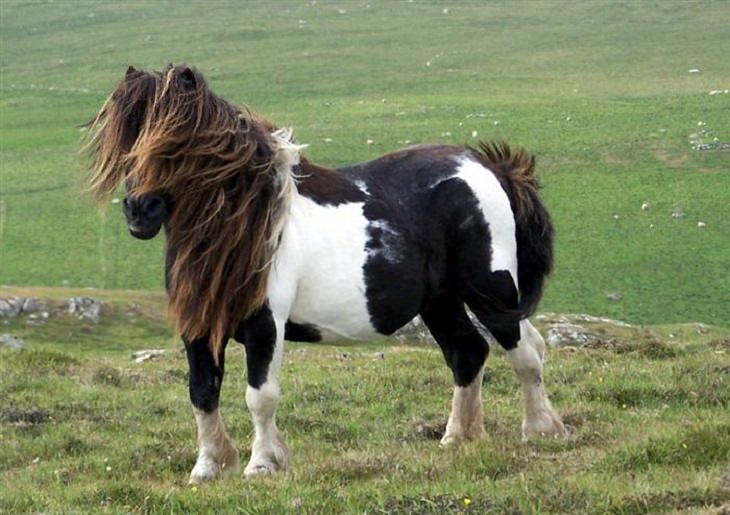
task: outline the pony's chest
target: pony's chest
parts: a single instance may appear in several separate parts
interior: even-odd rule
[[[289,317],[294,322],[313,324],[318,328],[325,339],[367,339],[376,335],[369,311],[364,266],[367,260],[368,221],[363,214],[362,203],[346,203],[335,206],[319,205],[309,199],[299,197],[294,206],[287,241],[282,241],[281,256],[283,262],[296,262],[297,273],[296,288]]]

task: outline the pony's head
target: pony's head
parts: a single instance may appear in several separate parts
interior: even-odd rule
[[[264,304],[267,273],[282,225],[286,193],[294,189],[288,148],[299,149],[291,143],[289,134],[244,108],[233,105],[212,92],[201,74],[191,67],[170,65],[161,72],[147,72],[130,67],[121,81],[89,125],[89,147],[93,160],[89,187],[99,200],[107,198],[125,181],[127,190],[123,206],[131,235],[144,239],[154,237],[162,226],[166,228],[168,252],[168,290],[171,310],[183,335],[194,338],[209,334],[213,341],[232,334],[236,324]]]

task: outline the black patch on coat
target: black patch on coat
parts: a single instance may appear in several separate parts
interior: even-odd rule
[[[321,333],[315,325],[304,323],[295,323],[289,320],[287,320],[285,328],[285,340],[295,342],[309,342],[311,343],[320,342],[322,339]]]
[[[445,359],[453,373],[455,384],[462,387],[467,386],[473,382],[483,365],[489,353],[489,348],[488,344],[471,321],[464,308],[463,302],[458,296],[451,294],[445,294],[437,298],[431,300],[424,308],[421,314],[423,320],[441,348]]]
[[[246,350],[247,372],[247,379],[250,386],[258,389],[266,382],[269,366],[272,360],[276,341],[276,328],[271,310],[265,305],[239,326],[234,335],[235,340],[243,344]]]
[[[209,346],[208,338],[202,338],[191,340],[183,337],[189,366],[189,395],[193,406],[207,413],[214,411],[218,406],[224,371],[225,343],[217,364],[217,366]]]

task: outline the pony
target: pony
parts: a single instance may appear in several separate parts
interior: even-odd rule
[[[193,484],[231,474],[239,468],[239,455],[226,430],[218,408],[227,343],[231,337],[245,346],[247,374],[246,403],[253,420],[254,435],[245,476],[276,472],[289,466],[289,450],[275,422],[284,340],[305,341],[370,339],[390,335],[419,315],[440,347],[455,381],[451,409],[441,445],[485,438],[481,392],[483,369],[489,350],[484,327],[503,348],[521,383],[524,403],[523,437],[564,434],[564,428],[543,387],[544,340],[528,319],[537,306],[553,262],[553,228],[549,214],[539,198],[534,157],[503,142],[483,142],[476,147],[433,144],[411,146],[366,162],[334,170],[308,161],[290,131],[214,94],[199,71],[186,65],[168,66],[158,73],[130,68],[88,126],[91,169],[88,187],[100,201],[109,198],[123,182],[127,188],[122,207],[131,236],[149,240],[163,229],[166,236],[165,281],[170,313],[184,342],[189,366],[189,394],[198,430],[198,456],[189,478]]]

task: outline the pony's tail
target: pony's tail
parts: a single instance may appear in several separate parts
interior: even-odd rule
[[[515,219],[518,269],[519,303],[520,318],[526,318],[533,314],[541,298],[546,278],[552,271],[553,261],[553,243],[554,231],[550,216],[538,195],[539,186],[535,173],[535,158],[523,149],[512,150],[506,142],[481,142],[478,150],[489,162],[490,167],[500,180],[509,197]]]

